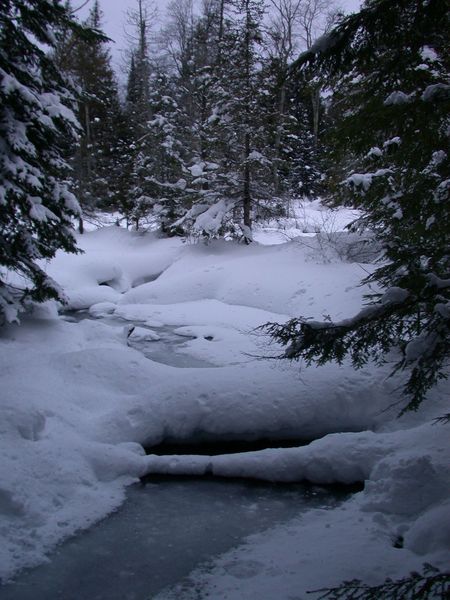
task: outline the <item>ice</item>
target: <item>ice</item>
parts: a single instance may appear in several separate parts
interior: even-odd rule
[[[167,586],[178,582],[200,563],[208,560],[238,545],[246,536],[291,519],[303,511],[316,507],[334,507],[347,496],[342,493],[311,488],[300,484],[279,488],[242,482],[173,480],[169,481],[154,480],[144,487],[139,484],[127,489],[128,500],[122,508],[94,528],[61,546],[50,563],[22,576],[18,584],[1,588],[1,600],[118,600],[151,598]],[[233,569],[238,572],[238,565]]]
[[[128,331],[128,335],[127,336],[130,341],[136,341],[134,340],[143,341],[158,341],[162,339],[157,333],[150,329],[141,327],[132,327],[132,329]]]

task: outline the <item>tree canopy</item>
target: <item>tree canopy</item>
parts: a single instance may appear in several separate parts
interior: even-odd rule
[[[437,0],[370,0],[359,13],[345,18],[328,34],[320,39],[293,66],[294,77],[301,81],[317,74],[328,81],[332,91],[331,110],[336,112],[332,138],[334,166],[330,171],[334,184],[333,202],[355,206],[361,210],[361,217],[352,224],[353,229],[370,228],[380,240],[384,250],[377,269],[364,282],[376,284],[380,292],[368,296],[368,305],[356,316],[341,322],[314,322],[301,318],[293,319],[284,325],[273,324],[268,327],[274,338],[286,346],[284,356],[291,359],[305,359],[307,363],[342,362],[348,354],[356,368],[372,360],[381,363],[394,360],[396,370],[406,369],[409,374],[404,388],[408,398],[407,409],[416,409],[430,388],[446,374],[450,349],[450,256],[449,199],[450,181],[448,147],[449,116],[448,103],[450,96],[449,73],[448,3]]]
[[[45,272],[40,261],[51,258],[59,248],[69,252],[77,252],[71,219],[79,213],[79,206],[67,184],[67,165],[63,157],[66,140],[76,141],[78,134],[78,123],[74,114],[76,91],[55,65],[50,50],[55,48],[61,31],[75,30],[80,35],[91,35],[72,19],[67,9],[57,0],[4,0],[0,7],[0,321],[16,320],[18,311],[28,299],[42,301],[51,298],[62,299],[61,289]]]

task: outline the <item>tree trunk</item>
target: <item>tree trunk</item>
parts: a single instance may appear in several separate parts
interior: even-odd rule
[[[225,0],[220,0],[219,22],[218,43],[218,51],[217,62],[220,67],[222,60],[222,48],[224,17],[224,8]]]
[[[252,225],[251,216],[251,204],[250,181],[250,166],[248,160],[250,153],[250,136],[247,132],[245,135],[245,153],[244,176],[243,203],[243,221],[244,225],[250,229]]]
[[[251,218],[251,177],[249,160],[251,143],[249,129],[251,117],[250,104],[250,96],[251,92],[250,79],[250,31],[251,17],[249,4],[249,0],[246,0],[246,20],[245,43],[245,80],[246,86],[245,113],[245,117],[244,121],[246,130],[244,134],[244,162],[243,201],[243,220],[244,228],[251,230],[252,223]],[[245,240],[248,244],[251,240],[249,236],[250,231],[245,230]]]
[[[279,99],[277,120],[278,120],[274,146],[275,154],[275,159],[272,166],[274,189],[276,195],[279,195],[281,191],[280,187],[279,172],[279,168],[281,145],[281,132],[283,123],[283,119],[285,111],[286,95],[286,80],[283,72],[283,81],[280,88],[280,95]]]
[[[313,131],[314,143],[316,147],[318,144],[319,133],[320,117],[320,87],[316,87],[311,90],[311,97],[313,113]]]

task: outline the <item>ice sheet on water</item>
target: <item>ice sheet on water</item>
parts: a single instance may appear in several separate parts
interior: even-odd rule
[[[183,480],[155,481],[144,487],[140,485],[129,488],[125,505],[106,520],[60,547],[50,563],[18,577],[17,584],[0,589],[1,600],[76,600],[84,599],[107,600],[143,599],[152,597],[166,586],[176,584],[196,566],[239,544],[246,536],[291,519],[301,512],[314,507],[334,507],[348,495],[342,491],[331,491],[299,485],[278,487],[216,480]]]

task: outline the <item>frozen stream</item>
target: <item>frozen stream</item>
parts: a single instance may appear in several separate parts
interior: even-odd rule
[[[302,485],[276,485],[235,480],[180,478],[159,478],[144,485],[136,484],[127,490],[127,499],[121,508],[96,525],[63,543],[49,558],[49,563],[20,574],[14,583],[0,587],[0,600],[149,600],[165,588],[182,582],[194,568],[237,546],[249,535],[288,521],[310,508],[325,507],[331,509],[349,495],[340,490]],[[176,350],[185,343],[187,338],[174,333],[175,327],[165,326],[147,329],[157,334],[158,339],[150,340],[128,337],[128,344],[141,352],[150,359],[177,367],[208,367],[212,365]],[[127,330],[133,323],[112,317],[101,317],[102,321],[114,327],[122,327],[126,339]],[[65,316],[68,320],[76,321],[93,318],[84,312]],[[183,452],[182,448],[165,447],[151,450],[161,453]],[[222,452],[243,451],[241,446],[231,444],[218,450]],[[190,451],[212,451],[193,447]],[[134,323],[138,327],[146,327],[140,323]]]
[[[177,350],[183,348],[187,340],[195,338],[175,333],[179,326],[162,325],[150,327],[138,321],[128,321],[119,317],[111,316],[94,317],[85,311],[77,311],[65,315],[66,320],[78,322],[87,319],[89,320],[100,321],[109,325],[123,330],[124,339],[126,336],[125,329],[136,327],[154,333],[160,339],[144,339],[130,335],[127,342],[129,346],[141,352],[148,358],[157,362],[180,368],[206,368],[215,366],[206,361],[201,360]]]
[[[51,555],[49,563],[19,576],[16,583],[0,588],[0,600],[148,600],[167,586],[181,582],[194,567],[236,546],[248,535],[286,521],[313,507],[332,507],[345,498],[343,492],[302,485],[272,485],[232,480],[184,479],[154,481],[146,485],[136,485],[129,488],[127,501],[119,510],[95,526],[63,544]]]

